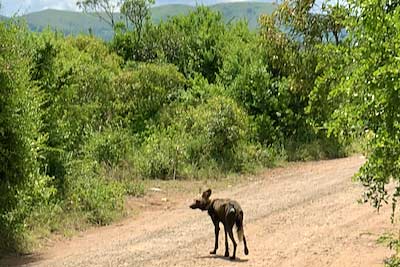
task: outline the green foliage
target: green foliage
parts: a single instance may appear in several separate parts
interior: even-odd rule
[[[224,60],[224,66],[221,77],[229,84],[227,91],[230,96],[243,106],[248,113],[253,119],[253,127],[255,128],[257,140],[262,143],[272,144],[283,140],[284,132],[289,136],[290,124],[294,119],[294,112],[289,108],[290,95],[287,89],[286,84],[273,77],[269,70],[257,56],[253,57],[261,52],[251,44],[243,44],[233,48],[231,57]],[[240,58],[241,62],[237,61]]]
[[[115,130],[108,128],[101,132],[96,132],[91,135],[85,143],[82,150],[83,150],[84,158],[92,159],[99,163],[103,163],[111,167],[116,166],[124,159],[125,159],[128,153],[131,149],[132,142],[131,141],[128,133],[126,132]]]
[[[38,38],[35,59],[35,67],[32,75],[48,98],[44,107],[45,115],[44,119],[45,125],[44,129],[48,134],[47,146],[48,174],[58,176],[60,185],[62,187],[62,177],[68,160],[72,155],[68,154],[78,152],[83,144],[87,133],[101,129],[106,124],[110,123],[110,112],[106,105],[110,100],[113,94],[112,82],[119,69],[119,58],[114,55],[110,54],[103,43],[91,37],[82,37],[64,40],[63,38],[52,33],[45,33]]]
[[[51,179],[41,173],[43,150],[46,137],[41,131],[43,126],[41,120],[42,112],[40,108],[43,101],[43,96],[35,86],[31,84],[29,75],[32,64],[32,51],[29,35],[24,27],[12,23],[8,24],[0,24],[0,39],[2,40],[0,58],[0,160],[1,164],[0,171],[0,249],[21,249],[27,229],[26,220],[34,210],[41,206],[49,206],[55,191],[51,184]]]
[[[364,200],[369,202],[378,209],[386,203],[392,202],[392,221],[394,217],[400,190],[398,185],[399,177],[399,160],[400,156],[399,127],[400,101],[398,90],[400,86],[399,80],[398,48],[400,44],[398,36],[400,21],[398,14],[400,10],[398,5],[390,2],[371,0],[356,0],[349,2],[352,12],[346,21],[347,26],[350,31],[349,49],[335,50],[345,52],[343,56],[339,57],[341,69],[339,73],[344,75],[341,79],[335,78],[333,73],[329,73],[321,85],[326,86],[333,82],[327,99],[337,107],[330,116],[329,131],[344,140],[350,140],[368,136],[368,156],[367,161],[362,167],[356,177],[365,186]],[[390,245],[396,250],[396,255],[386,261],[388,266],[398,266],[398,237],[390,238]],[[395,190],[387,190],[387,186],[392,180],[396,185]],[[330,72],[336,68],[330,68]]]
[[[171,131],[156,131],[145,140],[143,144],[134,157],[134,165],[136,168],[137,175],[144,178],[159,179],[165,179],[176,178],[178,169],[182,156],[179,143],[180,143],[184,140],[176,138]]]
[[[167,179],[172,178],[198,177],[200,173],[214,173],[214,176],[231,171],[242,171],[247,170],[252,166],[268,166],[274,161],[276,155],[274,149],[265,149],[258,145],[254,145],[250,143],[249,121],[245,112],[230,98],[220,96],[206,95],[212,92],[218,92],[215,86],[207,85],[201,80],[197,82],[203,85],[192,91],[183,95],[180,99],[182,103],[161,116],[160,122],[162,123],[159,127],[152,129],[153,134],[148,137],[135,155],[133,159],[138,175],[142,177]]]
[[[137,197],[141,197],[145,195],[145,188],[143,184],[144,183],[132,181],[126,181],[123,183],[126,194],[127,194],[130,196]]]
[[[264,62],[260,64],[269,72],[270,79],[279,89],[276,95],[280,106],[277,107],[277,112],[281,117],[273,119],[283,135],[281,141],[288,151],[289,159],[295,160],[324,158],[341,156],[345,155],[345,144],[342,139],[336,136],[325,137],[328,133],[327,124],[334,110],[340,106],[343,100],[341,96],[331,94],[335,87],[342,79],[345,72],[343,65],[348,62],[345,56],[349,42],[343,39],[343,19],[346,9],[338,5],[334,6],[324,5],[325,14],[319,14],[312,11],[315,3],[311,1],[284,1],[272,15],[261,17],[261,44],[262,48],[261,56]],[[266,112],[261,115],[270,114],[272,112]]]
[[[114,83],[114,87],[117,93],[115,96],[114,105],[115,114],[113,120],[118,124],[129,129],[134,133],[139,133],[144,131],[149,123],[157,120],[158,113],[169,104],[173,102],[184,88],[186,81],[182,75],[178,72],[174,66],[170,65],[141,64],[133,69],[128,69],[115,78]]]
[[[355,15],[354,20],[350,20],[350,25],[353,29],[352,42],[357,42],[348,55],[350,64],[345,65],[348,75],[330,94],[344,98],[339,108],[333,114],[334,121],[330,124],[331,130],[336,134],[344,138],[348,136],[355,137],[370,132],[372,137],[369,142],[371,153],[366,164],[362,168],[358,177],[367,190],[365,197],[370,200],[375,207],[379,208],[388,197],[385,188],[390,179],[399,180],[398,160],[400,151],[398,119],[399,110],[398,83],[399,78],[396,48],[399,44],[396,32],[400,21],[395,15],[398,9],[388,10],[389,7],[378,1],[353,1],[351,6],[359,8],[360,13]],[[392,195],[394,208],[398,194]]]
[[[315,85],[309,96],[309,102],[306,111],[310,116],[309,121],[316,129],[327,131],[327,122],[331,120],[331,117],[335,110],[339,109],[341,104],[345,101],[343,94],[334,93],[338,84],[345,80],[346,76],[346,70],[345,66],[349,64],[347,55],[348,51],[348,46],[346,45],[337,46],[332,44],[322,45],[318,47],[319,51],[318,65],[316,70],[319,74],[315,82]]]
[[[127,61],[129,60],[140,61],[149,61],[155,59],[157,56],[156,45],[150,42],[155,40],[149,40],[149,37],[153,37],[154,27],[150,24],[151,5],[154,5],[154,0],[126,0],[122,2],[121,13],[126,19],[125,24],[121,23],[116,27],[116,33],[113,39],[112,45],[113,49]]]
[[[248,123],[246,115],[238,106],[235,102],[228,98],[222,97],[214,97],[205,103],[190,111],[186,124],[186,131],[190,131],[193,137],[200,136],[205,142],[204,146],[198,151],[194,151],[197,153],[209,154],[214,159],[218,161],[228,161],[234,157],[234,150],[240,142],[248,137]]]
[[[378,239],[378,243],[384,244],[388,246],[391,250],[395,250],[396,254],[387,259],[385,259],[385,267],[395,267],[400,265],[400,259],[398,255],[400,255],[400,239],[394,235],[392,234],[385,234]]]
[[[290,161],[305,161],[327,159],[338,158],[346,156],[347,152],[346,147],[337,140],[334,136],[326,137],[325,132],[319,135],[314,135],[310,136],[310,139],[306,141],[304,140],[289,139],[289,140],[285,142],[285,147],[287,151],[288,159]]]
[[[140,40],[142,35],[142,31],[144,24],[149,22],[150,18],[150,6],[156,3],[154,0],[124,0],[121,9],[121,13],[129,20],[133,27],[137,37],[137,42],[141,41]]]
[[[68,167],[66,176],[65,205],[67,211],[78,211],[82,212],[89,222],[96,224],[103,225],[109,224],[115,217],[119,216],[123,208],[123,201],[124,187],[120,184],[114,181],[109,181],[99,175],[100,174],[99,165],[95,161],[87,160],[78,160],[76,161],[72,161]]]
[[[194,77],[196,73],[200,73],[210,82],[214,82],[219,68],[222,64],[221,60],[222,54],[222,44],[225,31],[225,25],[221,14],[213,11],[209,8],[200,6],[186,16],[176,16],[159,25],[159,38],[158,42],[161,47],[161,52],[166,61],[177,66],[179,70],[187,77]]]

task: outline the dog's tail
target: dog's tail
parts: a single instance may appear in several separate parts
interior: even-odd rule
[[[241,243],[243,240],[244,235],[243,222],[243,211],[240,210],[240,211],[236,220],[237,232],[238,238]]]

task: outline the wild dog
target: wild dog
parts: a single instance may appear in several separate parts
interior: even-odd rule
[[[236,223],[238,239],[244,242],[244,252],[247,256],[249,252],[247,246],[246,239],[244,234],[243,223],[243,212],[240,206],[236,201],[228,199],[215,199],[211,200],[210,197],[212,192],[210,188],[207,191],[203,192],[200,199],[195,199],[194,202],[190,207],[192,209],[199,209],[203,211],[208,211],[209,216],[210,216],[215,227],[215,243],[214,250],[211,251],[210,254],[216,254],[218,247],[218,239],[220,227],[219,226],[220,222],[224,225],[225,235],[225,257],[229,257],[229,251],[227,235],[228,233],[233,245],[233,255],[229,258],[233,260],[236,258],[236,252],[237,244],[234,238],[233,231],[233,227]]]

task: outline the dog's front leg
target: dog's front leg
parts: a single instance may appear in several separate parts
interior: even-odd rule
[[[219,226],[219,222],[213,220],[213,221],[215,228],[215,243],[214,250],[209,253],[212,254],[216,254],[216,252],[218,248],[218,244],[219,230],[220,230]]]

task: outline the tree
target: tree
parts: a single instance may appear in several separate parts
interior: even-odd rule
[[[348,59],[347,69],[341,83],[331,92],[331,96],[342,96],[343,101],[333,115],[334,120],[331,124],[331,130],[340,136],[346,137],[350,136],[357,138],[363,136],[367,137],[368,147],[367,161],[360,170],[357,177],[365,188],[364,200],[369,202],[378,209],[386,203],[391,202],[393,211],[392,220],[400,195],[400,93],[400,74],[399,70],[400,46],[400,40],[398,36],[398,30],[400,26],[399,7],[385,4],[391,1],[369,0],[352,0],[350,4],[350,10],[354,10],[351,16],[346,19],[349,25],[352,48],[347,55]],[[399,266],[400,262],[399,254],[387,261],[389,266]],[[399,252],[400,244],[399,240],[390,240],[391,246]],[[395,186],[393,190],[387,188],[391,181]]]
[[[194,77],[196,72],[201,74],[211,83],[215,82],[217,75],[222,64],[222,59],[223,53],[222,49],[226,31],[226,25],[220,12],[215,12],[208,7],[200,6],[187,15],[182,15],[171,18],[158,26],[159,32],[158,43],[160,44],[162,52],[168,63],[175,64],[186,77]]]
[[[121,0],[83,0],[77,2],[77,6],[81,9],[86,13],[89,13],[94,12],[98,18],[99,17],[102,20],[108,24],[114,29],[116,23],[115,18],[115,14],[118,10],[118,9],[121,5]]]
[[[136,42],[139,43],[141,39],[142,35],[142,31],[145,24],[150,18],[150,8],[152,4],[155,4],[155,0],[125,0],[121,7],[121,13],[131,22],[136,33]]]
[[[42,164],[44,145],[47,136],[41,131],[43,126],[41,106],[44,101],[43,95],[30,79],[30,72],[32,65],[32,57],[33,47],[31,41],[32,39],[27,29],[11,23],[4,24],[0,22],[0,39],[2,43],[2,51],[0,55],[0,177],[0,249],[19,250],[23,244],[23,239],[28,227],[27,219],[36,211],[36,207],[44,208],[50,203],[54,192],[49,183],[49,178],[42,174]]]

